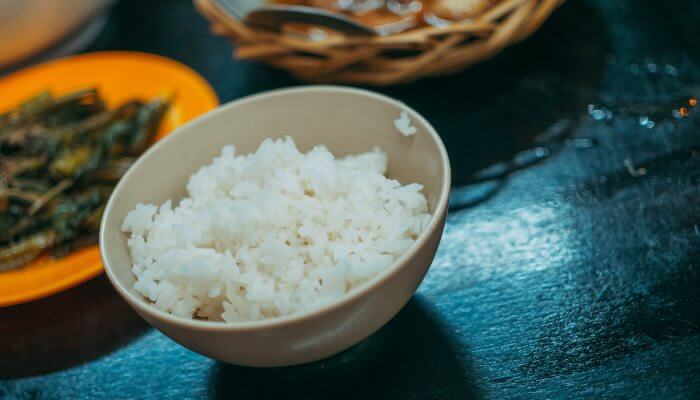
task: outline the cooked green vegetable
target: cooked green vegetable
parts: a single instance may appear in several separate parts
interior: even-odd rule
[[[94,243],[105,204],[113,187],[137,157],[145,150],[152,139],[170,103],[170,99],[155,98],[145,103],[138,100],[129,101],[109,111],[95,88],[57,97],[48,92],[39,93],[11,110],[0,115],[0,271],[16,268],[30,262],[51,249],[54,256],[61,256],[81,246]]]

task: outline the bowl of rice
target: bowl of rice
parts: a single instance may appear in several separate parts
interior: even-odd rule
[[[273,91],[231,102],[193,121],[154,145],[136,162],[117,185],[104,211],[100,234],[100,246],[105,272],[120,295],[149,323],[183,346],[220,361],[247,366],[281,366],[305,363],[331,356],[365,339],[389,321],[409,300],[427,272],[440,240],[446,216],[450,185],[449,158],[437,133],[422,116],[398,101],[364,90],[330,86],[314,86]]]

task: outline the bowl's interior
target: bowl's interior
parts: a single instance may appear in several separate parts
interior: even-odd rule
[[[403,184],[416,182],[422,184],[432,213],[438,203],[446,201],[446,187],[449,181],[446,154],[442,145],[431,126],[421,117],[398,102],[365,91],[333,87],[313,87],[278,91],[230,103],[179,129],[149,150],[128,172],[117,187],[107,207],[103,221],[101,240],[103,258],[113,277],[136,297],[141,298],[133,289],[134,278],[132,274],[126,235],[119,231],[124,218],[139,202],[161,205],[166,199],[179,200],[185,195],[185,186],[191,174],[217,156],[224,145],[234,144],[237,155],[255,151],[264,139],[291,136],[301,151],[309,151],[314,145],[325,144],[336,157],[367,151],[377,145],[387,153],[389,162],[388,176],[397,179]],[[418,130],[415,135],[407,137],[399,133],[393,122],[402,111],[407,111],[412,123]]]

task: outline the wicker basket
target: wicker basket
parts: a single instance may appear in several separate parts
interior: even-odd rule
[[[564,0],[502,0],[495,6],[471,21],[453,24],[443,27],[423,27],[387,36],[351,37],[335,35],[324,41],[315,41],[249,26],[220,10],[212,0],[193,0],[198,9],[212,24],[212,31],[217,34],[230,37],[236,46],[234,54],[239,59],[256,59],[290,72],[298,79],[317,82],[333,82],[375,85],[387,85],[406,82],[428,76],[454,73],[496,54],[506,46],[520,41],[532,34]],[[402,50],[404,55],[396,56],[396,50]]]

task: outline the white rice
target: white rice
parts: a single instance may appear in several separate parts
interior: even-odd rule
[[[413,135],[417,133],[417,128],[411,125],[411,122],[407,112],[402,110],[400,117],[394,120],[394,126],[401,134],[405,136],[409,136]]]
[[[135,289],[159,309],[182,317],[232,321],[257,320],[292,314],[315,308],[339,298],[384,270],[409,249],[430,220],[426,199],[419,184],[401,185],[398,181],[386,178],[387,156],[379,149],[338,160],[322,145],[305,154],[298,151],[292,139],[288,137],[283,140],[265,140],[255,154],[235,156],[234,146],[224,146],[220,156],[191,176],[187,185],[188,195],[174,209],[170,200],[160,206],[140,204],[125,217],[122,230],[130,234],[128,241],[136,280]]]

